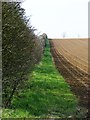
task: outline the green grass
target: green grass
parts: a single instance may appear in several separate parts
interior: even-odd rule
[[[29,117],[34,118],[38,118],[49,117],[49,118],[56,117],[54,118],[62,117],[60,118],[69,117],[75,115],[77,106],[77,100],[70,90],[70,86],[66,83],[64,79],[56,69],[54,64],[52,58],[50,51],[49,43],[47,43],[47,47],[45,49],[44,54],[42,58],[42,60],[35,68],[35,69],[32,74],[32,81],[29,77],[29,79],[27,82],[28,85],[24,91],[24,92],[19,94],[19,97],[14,98],[13,101],[13,108],[11,109],[4,109],[3,112],[3,118],[7,117],[10,118],[17,118],[24,117],[29,118]]]

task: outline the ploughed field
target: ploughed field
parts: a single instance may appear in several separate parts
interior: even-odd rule
[[[70,85],[71,86],[71,90],[75,93],[78,98],[80,102],[80,105],[84,106],[85,108],[88,102],[88,76],[89,78],[88,69],[88,39],[84,39],[84,38],[82,39],[52,39],[50,40],[51,48],[51,52],[53,56],[54,60],[55,63],[57,68],[66,80]]]
[[[59,54],[62,54],[69,62],[75,66],[77,66],[77,67],[85,72],[88,72],[88,39],[57,39],[52,41],[54,42],[53,43],[57,51],[61,53]]]

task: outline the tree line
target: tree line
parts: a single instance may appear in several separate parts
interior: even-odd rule
[[[40,37],[39,35],[39,37],[34,33],[35,29],[28,23],[30,23],[28,18],[25,15],[25,10],[21,7],[20,3],[16,2],[3,2],[2,5],[2,63],[3,61],[2,68],[2,90],[2,101],[3,107],[10,107],[12,102],[13,96],[24,89],[24,85],[27,79],[27,74],[32,72],[32,71],[37,63],[40,61],[44,50],[46,34],[44,34]]]

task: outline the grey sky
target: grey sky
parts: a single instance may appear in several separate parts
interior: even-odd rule
[[[26,11],[26,15],[29,16],[31,15],[31,25],[33,25],[38,31],[35,33],[41,32],[41,33],[45,32],[49,37],[54,38],[62,38],[64,32],[66,35],[66,37],[79,37],[77,36],[84,37],[88,37],[88,0],[25,0],[22,5],[23,9],[24,7]]]

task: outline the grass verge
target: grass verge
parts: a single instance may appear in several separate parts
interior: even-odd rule
[[[54,64],[52,58],[50,51],[49,43],[47,40],[47,45],[45,49],[44,54],[42,58],[42,60],[35,68],[32,74],[32,80],[28,79],[27,84],[27,86],[23,93],[20,93],[19,96],[14,98],[13,101],[13,108],[11,109],[3,109],[3,112],[2,117],[5,118],[19,118],[23,117],[28,118],[62,118],[71,117],[75,115],[76,113],[77,103],[78,103],[76,98],[72,93],[70,90],[70,86],[66,83],[64,79],[56,69]]]

